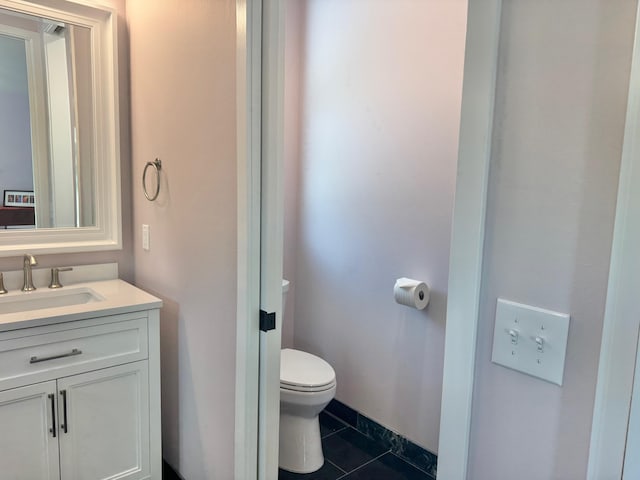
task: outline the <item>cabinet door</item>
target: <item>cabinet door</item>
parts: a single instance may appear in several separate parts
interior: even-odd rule
[[[16,480],[59,480],[58,435],[55,416],[56,408],[56,381],[51,381],[0,392],[0,478]]]
[[[60,414],[60,468],[62,480],[101,480],[105,479],[136,480],[149,478],[149,428],[148,361],[141,361],[64,378],[58,380],[58,406]]]

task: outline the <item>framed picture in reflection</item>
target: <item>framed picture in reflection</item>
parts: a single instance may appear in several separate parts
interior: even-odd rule
[[[8,190],[4,190],[3,202],[3,206],[8,207],[35,207],[35,196],[33,191]]]

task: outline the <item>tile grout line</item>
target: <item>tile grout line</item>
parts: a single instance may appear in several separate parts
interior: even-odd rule
[[[433,480],[435,480],[436,477],[416,465],[407,459],[403,457],[393,450],[395,449],[391,446],[388,451],[390,453],[396,457],[403,462],[415,468],[422,473],[423,473]],[[356,426],[347,425],[363,435],[380,444],[380,441],[374,438],[367,433],[361,430]],[[358,412],[358,417],[362,416]],[[399,435],[393,431],[395,435]]]
[[[322,412],[336,420],[345,426],[352,426],[351,424],[339,417],[332,413],[325,410],[325,411]]]
[[[334,434],[350,428],[370,439],[377,443],[381,442],[358,427],[360,418],[361,417],[369,421],[374,421],[356,411],[356,425],[353,425],[332,412],[325,410],[322,412],[329,417],[331,417],[339,422],[344,426],[341,429],[337,430],[322,438],[323,440]],[[394,446],[391,445],[386,453],[390,453],[402,462],[414,468],[425,475],[430,479],[435,480],[436,478],[433,474],[420,467],[407,458],[405,458],[398,452],[394,451]],[[391,433],[404,439],[401,435],[396,432],[390,431]],[[351,471],[354,471],[371,462],[368,462]],[[432,453],[422,447],[419,447],[429,453]],[[381,426],[387,430],[387,427]],[[345,472],[348,474],[352,472]],[[412,443],[409,439],[409,443]],[[332,463],[336,467],[338,466]]]
[[[369,417],[341,402],[334,399],[334,401],[350,410],[355,414],[356,424],[353,425],[331,411],[325,410],[324,412],[330,416],[335,418],[339,421],[346,424],[352,428],[375,441],[380,443],[380,440],[373,435],[370,434],[368,430],[360,427],[360,420],[362,419],[363,423],[370,423],[377,428],[381,428],[387,433],[389,433],[412,446],[416,447],[427,455],[427,457],[435,457],[437,463],[437,454],[436,454],[417,444],[401,434],[388,428]],[[418,467],[407,458],[403,458],[398,452],[394,451],[394,446],[392,443],[389,447],[393,453],[401,459],[410,464],[423,471],[420,467]]]
[[[343,475],[348,473],[343,469],[339,467],[339,466],[332,462],[328,459],[325,456],[325,461],[327,462],[339,470],[343,474],[339,477],[340,479]]]
[[[332,436],[335,434],[340,432],[348,428],[346,425],[338,430],[333,431],[322,437],[321,436],[321,440],[323,440]]]
[[[390,450],[388,450],[374,458],[368,461],[354,469],[337,478],[336,480],[338,480],[342,479],[351,474],[361,469],[371,463],[379,459],[383,456],[390,452]]]
[[[402,462],[414,468],[419,472],[423,474],[428,478],[424,480],[435,480],[434,476],[416,465],[400,456],[398,453],[394,452],[393,448],[388,448],[377,456],[349,471],[347,471],[325,457],[326,462],[337,469],[339,476],[334,479],[337,480],[348,480],[349,475],[361,469],[378,460],[389,453]],[[341,427],[336,430],[332,431],[326,435],[321,437],[322,442],[323,441],[336,434],[344,431],[350,429],[367,438],[377,443],[380,443],[372,437],[357,428],[357,427],[346,422],[332,413],[325,411],[324,413],[328,416],[338,421]]]
[[[426,475],[431,479],[435,480],[436,477],[435,477],[430,473],[426,471],[409,461],[399,455],[391,450],[390,449],[390,453],[403,462],[411,466],[422,473]]]

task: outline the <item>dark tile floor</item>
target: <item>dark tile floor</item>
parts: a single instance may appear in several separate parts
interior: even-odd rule
[[[316,472],[309,474],[295,474],[281,469],[279,475],[279,480],[416,480],[434,480],[432,476],[420,470],[401,459],[369,438],[330,414],[323,412],[320,416],[320,424],[325,462],[322,468]]]
[[[180,476],[178,476],[176,472],[165,462],[163,462],[163,480],[182,480]]]

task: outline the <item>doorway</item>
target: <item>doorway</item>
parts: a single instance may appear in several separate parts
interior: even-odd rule
[[[285,34],[282,63],[284,70],[283,93],[271,93],[263,98],[283,98],[282,112],[283,134],[284,276],[291,282],[282,329],[282,346],[308,351],[328,361],[336,371],[338,386],[336,400],[357,413],[435,455],[438,449],[449,250],[456,168],[466,20],[466,2],[369,2],[364,10],[361,2],[310,1],[306,2],[279,2]],[[417,278],[431,285],[431,301],[426,310],[420,311],[396,304],[393,297],[394,282],[401,277]]]
[[[473,57],[469,52],[466,72],[475,72],[480,82],[474,99],[469,92],[468,115],[463,115],[463,119],[468,118],[469,129],[461,140],[464,150],[459,157],[462,164],[460,181],[476,176],[477,182],[471,182],[468,190],[457,189],[467,197],[467,211],[461,207],[465,204],[460,199],[460,210],[456,198],[456,213],[464,214],[467,219],[466,228],[461,224],[457,230],[454,221],[454,232],[458,232],[458,246],[467,246],[466,253],[457,265],[452,265],[452,275],[459,283],[449,290],[449,303],[456,306],[455,310],[449,309],[447,324],[447,352],[462,355],[452,362],[445,361],[445,375],[448,379],[449,390],[445,389],[445,398],[451,402],[443,402],[448,414],[443,414],[442,425],[446,424],[450,427],[441,431],[439,447],[459,445],[452,451],[463,454],[457,457],[447,456],[447,462],[452,468],[443,478],[466,478],[466,454],[468,450],[471,395],[473,387],[473,369],[475,362],[475,346],[478,312],[479,278],[481,274],[482,251],[484,227],[484,213],[487,189],[488,164],[493,117],[493,96],[495,86],[501,1],[491,2],[491,8],[486,10],[486,14],[474,8],[477,3],[471,1],[469,16],[477,22],[470,22],[468,45],[473,45],[473,40],[479,40],[474,51],[483,53]],[[280,286],[280,278],[272,278],[273,284]],[[455,303],[452,299],[454,292],[457,296]],[[470,160],[474,154],[478,161]],[[474,121],[477,128],[471,128]],[[456,378],[460,383],[450,381]],[[453,334],[449,340],[449,330]],[[456,245],[454,233],[454,251]]]

